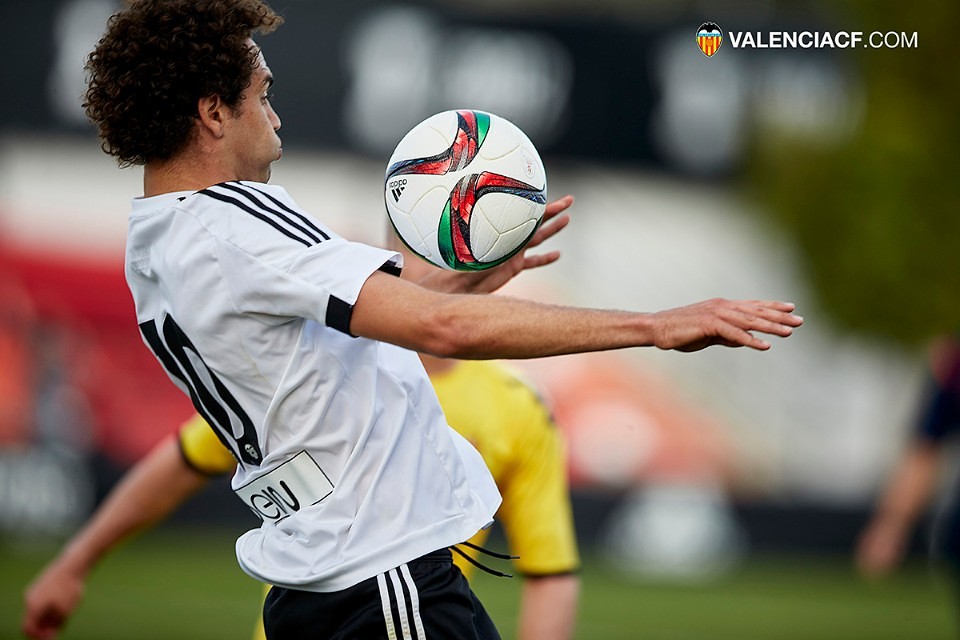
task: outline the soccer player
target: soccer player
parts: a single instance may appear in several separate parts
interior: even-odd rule
[[[496,518],[505,529],[511,553],[519,557],[514,564],[524,577],[518,632],[519,640],[561,640],[572,637],[579,587],[577,572],[579,564],[566,480],[563,443],[538,395],[506,367],[493,362],[443,360],[426,356],[423,360],[450,423],[480,450],[504,497]],[[235,471],[236,461],[199,414],[183,425],[175,438],[167,438],[132,468],[102,506],[26,590],[23,628],[28,637],[45,640],[53,639],[80,604],[87,575],[121,540],[158,522],[215,476]],[[474,568],[458,554],[453,560],[468,578]],[[483,530],[469,542],[481,546],[487,532]],[[264,638],[261,623],[254,637]]]
[[[496,519],[503,525],[516,566],[524,578],[517,636],[520,640],[565,640],[573,636],[579,591],[579,561],[565,469],[565,447],[549,413],[536,392],[505,365],[493,362],[448,360],[425,355],[420,356],[449,423],[479,450],[503,497]],[[29,637],[44,640],[53,639],[79,605],[88,573],[117,545],[130,535],[155,525],[206,484],[210,477],[236,471],[237,461],[199,414],[181,426],[176,438],[167,438],[131,469],[99,509],[26,590],[22,628]],[[395,239],[389,246],[411,261],[406,268],[408,274],[424,277],[437,268],[415,257]],[[453,561],[468,579],[475,566],[462,555],[455,555]],[[478,532],[468,543],[481,548],[490,529]],[[263,623],[259,619],[253,640],[264,640]],[[477,551],[467,546],[457,551],[477,559]]]
[[[553,262],[558,254],[518,255],[499,268],[469,275],[443,272],[415,282],[403,278],[400,254],[342,239],[298,205],[282,187],[268,184],[272,164],[281,157],[280,119],[269,102],[273,76],[252,36],[274,30],[281,19],[261,0],[134,0],[109,20],[107,30],[88,60],[87,114],[98,127],[104,149],[125,165],[143,166],[143,196],[135,199],[129,219],[125,270],[145,343],[239,461],[232,485],[238,497],[263,517],[263,525],[242,535],[235,544],[240,567],[252,577],[273,585],[263,609],[266,635],[274,640],[305,638],[498,638],[497,630],[452,560],[449,549],[489,525],[501,499],[478,451],[448,426],[416,352],[457,359],[529,358],[637,346],[693,351],[713,345],[770,348],[754,331],[785,337],[803,322],[789,302],[714,300],[654,313],[595,310],[541,304],[504,296],[484,296],[524,269]],[[548,221],[573,203],[566,197],[547,206]],[[548,222],[533,239],[534,246],[558,229]]]
[[[960,336],[938,342],[934,349],[924,408],[915,424],[912,436],[893,471],[880,497],[875,512],[858,541],[856,558],[859,569],[868,577],[882,576],[893,570],[900,562],[911,534],[935,491],[944,463],[946,445],[960,432]],[[960,584],[960,506],[954,498],[949,510],[942,516],[935,548],[945,556],[955,584]]]

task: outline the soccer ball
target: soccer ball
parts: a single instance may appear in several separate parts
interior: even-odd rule
[[[463,109],[442,112],[428,118],[411,129],[398,144],[388,164],[384,183],[386,208],[392,225],[405,245],[419,256],[440,267],[462,271],[482,270],[499,265],[519,252],[532,237],[541,222],[546,202],[546,179],[543,164],[534,146],[519,128],[501,117],[480,111]]]

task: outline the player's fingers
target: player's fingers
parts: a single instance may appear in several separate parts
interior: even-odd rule
[[[22,622],[22,628],[27,636],[33,638],[46,639],[55,638],[68,619],[69,613],[61,604],[53,602],[33,601],[26,601],[26,610]]]
[[[543,216],[543,220],[546,221],[552,218],[572,206],[575,198],[571,195],[566,195],[556,200],[552,201],[546,205]]]
[[[786,311],[764,307],[747,311],[760,321],[766,322],[774,324],[782,328],[791,329],[801,326],[804,321],[803,317]],[[760,322],[756,328],[762,328],[763,324]]]
[[[755,326],[755,322],[747,316],[742,316],[738,318],[725,317],[715,330],[716,337],[713,343],[733,347],[744,346],[759,350],[766,350],[770,348],[770,343],[750,333],[754,330],[764,331]]]
[[[748,330],[755,329],[779,335],[790,335],[789,329],[801,326],[804,318],[789,311],[794,306],[789,303],[769,303],[762,301],[750,301],[748,302],[736,302],[729,308],[730,316],[723,312],[725,318]]]
[[[799,326],[791,323],[788,318],[777,318],[769,319],[765,317],[756,315],[748,314],[744,321],[743,328],[749,331],[760,331],[764,333],[785,337],[791,335],[795,326]]]
[[[761,351],[765,351],[771,348],[771,344],[767,341],[757,337],[748,331],[736,328],[732,328],[723,339],[726,340],[725,346],[736,347],[746,347]]]
[[[529,249],[537,246],[546,240],[552,237],[567,226],[570,222],[570,215],[563,215],[552,220],[547,223],[541,224],[527,245]]]
[[[559,251],[552,251],[547,253],[532,255],[525,255],[523,267],[525,269],[530,269],[545,266],[557,261],[561,255]]]
[[[763,351],[769,349],[771,345],[767,342],[754,336],[749,332],[729,323],[721,321],[717,327],[709,331],[709,336],[704,339],[687,343],[676,348],[681,351],[688,352],[697,351],[710,346],[724,346],[734,348],[747,347]]]
[[[755,300],[741,302],[738,308],[752,312],[772,320],[781,321],[792,326],[800,326],[803,322],[803,317],[795,314],[796,304],[789,302]]]
[[[791,336],[794,327],[782,318],[777,318],[769,319],[759,312],[751,311],[743,311],[735,310],[723,316],[724,320],[739,329],[747,332],[756,331],[768,334],[783,337]]]
[[[769,328],[779,332],[778,325],[757,318],[751,314],[740,310],[736,304],[729,304],[725,301],[715,301],[721,303],[714,307],[709,314],[700,321],[707,339],[707,344],[702,346],[715,345],[733,347],[747,347],[759,350],[766,350],[770,348],[770,343],[750,333],[755,330],[763,331],[763,328]]]
[[[23,621],[21,629],[24,635],[29,638],[37,640],[49,640],[55,638],[57,633],[57,626],[51,626],[44,621],[38,620],[34,618],[29,618]]]
[[[38,617],[28,602],[21,621],[21,629],[24,635],[30,638],[35,638],[38,631]]]
[[[766,307],[782,311],[791,312],[795,310],[796,304],[791,302],[770,300],[745,300],[741,303],[756,307]]]

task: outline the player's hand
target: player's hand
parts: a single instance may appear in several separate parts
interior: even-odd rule
[[[84,580],[61,565],[55,563],[48,566],[27,588],[24,598],[25,610],[22,622],[22,631],[29,638],[40,640],[50,640],[57,637],[65,624],[82,599],[84,588]]]
[[[803,323],[802,317],[792,314],[795,304],[775,301],[713,299],[687,306],[650,314],[654,324],[653,345],[659,348],[690,352],[714,345],[737,347],[744,346],[759,350],[770,349],[770,343],[753,335],[757,332],[784,337],[791,335],[792,331]]]
[[[555,235],[569,224],[570,220],[569,214],[563,214],[574,202],[573,195],[566,195],[547,204],[543,215],[541,224],[537,231],[521,252],[515,258],[522,257],[521,270],[539,267],[556,261],[560,256],[559,250],[536,255],[527,255],[527,251],[538,246]]]
[[[871,524],[864,532],[858,542],[855,561],[858,569],[866,578],[879,578],[891,572],[899,563],[903,556],[907,533],[902,525],[881,519]]]
[[[573,195],[566,195],[547,204],[539,227],[531,239],[521,251],[500,266],[477,273],[463,274],[465,285],[464,292],[473,293],[490,293],[500,288],[524,270],[545,266],[557,261],[560,257],[560,252],[556,250],[543,253],[530,254],[529,250],[535,248],[564,229],[570,223],[570,215],[564,213],[574,202]]]

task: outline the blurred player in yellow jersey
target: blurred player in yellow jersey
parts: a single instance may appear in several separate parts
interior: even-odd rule
[[[564,447],[547,411],[534,392],[503,364],[486,361],[454,361],[422,356],[449,423],[477,447],[493,475],[504,499],[496,518],[504,528],[511,553],[516,556],[515,569],[524,579],[518,636],[522,640],[561,640],[572,636],[579,586],[576,574],[579,566],[566,478]],[[159,522],[206,483],[210,476],[232,472],[237,462],[198,415],[183,425],[176,438],[168,438],[130,471],[86,525],[32,583],[26,592],[23,630],[30,638],[54,639],[80,601],[86,575],[111,548],[131,534]],[[455,561],[468,578],[473,567],[455,554]],[[470,542],[480,545],[486,534],[482,532]],[[262,625],[258,625],[254,638],[263,638]]]

